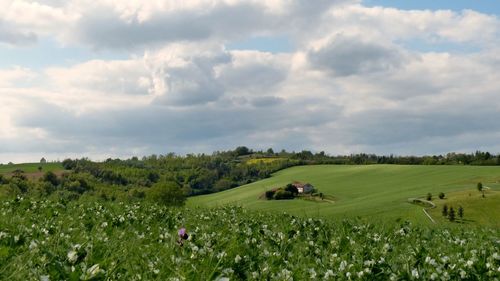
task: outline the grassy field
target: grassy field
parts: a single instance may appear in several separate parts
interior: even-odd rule
[[[43,164],[39,163],[23,163],[25,164],[0,165],[0,174],[7,174],[11,173],[16,170],[21,170],[25,172],[26,173],[32,173],[39,172],[38,167],[42,167],[42,172],[63,170],[61,163],[47,163]]]
[[[286,160],[286,158],[278,158],[270,157],[268,158],[252,158],[246,161],[247,164],[254,164],[265,163],[263,164],[271,163],[277,161],[278,161]]]
[[[146,202],[74,201],[66,204],[44,200],[38,201],[19,198],[0,203],[0,280],[241,280],[489,280],[497,280],[500,276],[499,229],[486,227],[461,229],[440,226],[430,227],[403,222],[369,223],[354,219],[340,222],[311,218],[296,217],[278,212],[252,212],[243,208],[229,207],[208,209],[172,208]]]
[[[295,167],[278,172],[270,178],[223,192],[190,198],[187,206],[217,206],[229,204],[237,205],[256,210],[275,211],[285,211],[293,214],[317,217],[325,217],[337,219],[359,217],[370,219],[374,218],[396,220],[400,218],[430,225],[430,221],[424,214],[421,206],[408,203],[408,198],[417,197],[424,197],[428,192],[432,193],[438,206],[431,214],[440,222],[445,223],[444,219],[440,220],[440,204],[447,202],[461,201],[465,211],[465,216],[469,223],[478,223],[487,225],[500,226],[500,189],[498,183],[500,179],[500,167],[458,166],[414,166],[392,165],[346,166],[322,165]],[[258,199],[263,192],[272,188],[283,186],[295,180],[313,184],[321,192],[335,198],[335,202],[320,203],[297,199],[293,200],[270,201]],[[479,192],[475,189],[477,182],[482,182],[487,186],[491,187],[486,198],[481,198]],[[447,198],[441,202],[437,197],[439,192],[447,193]]]

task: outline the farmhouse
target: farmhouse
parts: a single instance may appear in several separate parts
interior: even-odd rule
[[[295,182],[291,184],[296,187],[298,191],[299,194],[308,193],[312,192],[314,188],[311,184],[307,183]]]

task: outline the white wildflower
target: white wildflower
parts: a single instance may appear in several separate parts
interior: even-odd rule
[[[327,270],[324,276],[324,279],[329,279],[329,278],[334,276],[334,275],[333,271],[329,269],[330,270]]]
[[[78,260],[78,255],[76,251],[74,250],[72,250],[68,252],[67,257],[69,262],[72,263],[76,262],[77,258]]]
[[[413,277],[417,279],[419,279],[419,273],[417,269],[413,269],[412,272],[411,271]]]

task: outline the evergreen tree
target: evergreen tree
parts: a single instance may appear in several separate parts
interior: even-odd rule
[[[464,211],[462,206],[459,206],[458,213],[458,217],[459,215],[460,219],[463,219]]]
[[[453,208],[454,207],[450,207],[448,214],[448,218],[450,222],[454,222],[455,220],[455,212]]]
[[[484,189],[482,183],[480,182],[478,182],[477,187],[478,191],[482,192],[482,196],[483,198],[485,197],[484,193]]]
[[[443,205],[442,214],[445,218],[446,217],[448,216],[448,208],[446,204]]]

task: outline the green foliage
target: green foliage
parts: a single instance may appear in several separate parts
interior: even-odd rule
[[[458,217],[461,219],[463,219],[464,214],[464,210],[462,206],[459,206],[458,213]]]
[[[270,200],[274,198],[275,192],[275,190],[269,190],[265,192],[265,195],[266,199]]]
[[[440,192],[438,196],[440,200],[441,199],[444,199],[445,197],[445,193],[441,192]]]
[[[282,189],[278,189],[274,195],[274,199],[277,200],[284,200],[293,199],[294,197],[293,193],[289,191]]]
[[[475,228],[464,230],[456,227],[444,228],[439,226],[423,227],[404,222],[369,222],[357,220],[333,221],[307,217],[299,217],[281,213],[260,213],[234,207],[206,209],[173,208],[142,201],[132,203],[71,201],[64,202],[36,201],[19,198],[0,203],[0,280],[175,280],[292,280],[349,280],[348,275],[353,280],[417,280],[431,280],[444,275],[446,280],[496,280],[499,266],[497,238],[500,234],[498,228]],[[180,227],[185,227],[189,236],[181,248],[177,241]]]
[[[477,185],[477,190],[481,192],[482,190],[483,192],[483,184],[480,182],[478,182]]]
[[[154,201],[165,205],[172,206],[180,206],[184,205],[186,199],[187,193],[186,189],[181,187],[177,183],[170,181],[166,182],[160,182],[154,185],[147,191],[146,197]]]
[[[295,196],[298,195],[298,190],[296,186],[290,183],[286,185],[285,190],[286,191],[290,192],[291,194]]]
[[[444,217],[448,217],[448,207],[445,203],[442,208],[442,214]]]
[[[52,184],[54,186],[58,186],[60,182],[59,181],[56,174],[51,171],[49,171],[45,173],[41,179],[43,181]]]
[[[450,207],[448,213],[448,218],[450,222],[454,222],[455,220],[455,211],[453,207]]]
[[[426,200],[431,201],[432,199],[432,194],[431,193],[427,193]]]
[[[0,175],[0,185],[5,184],[7,184],[9,182],[8,178],[1,174]]]

